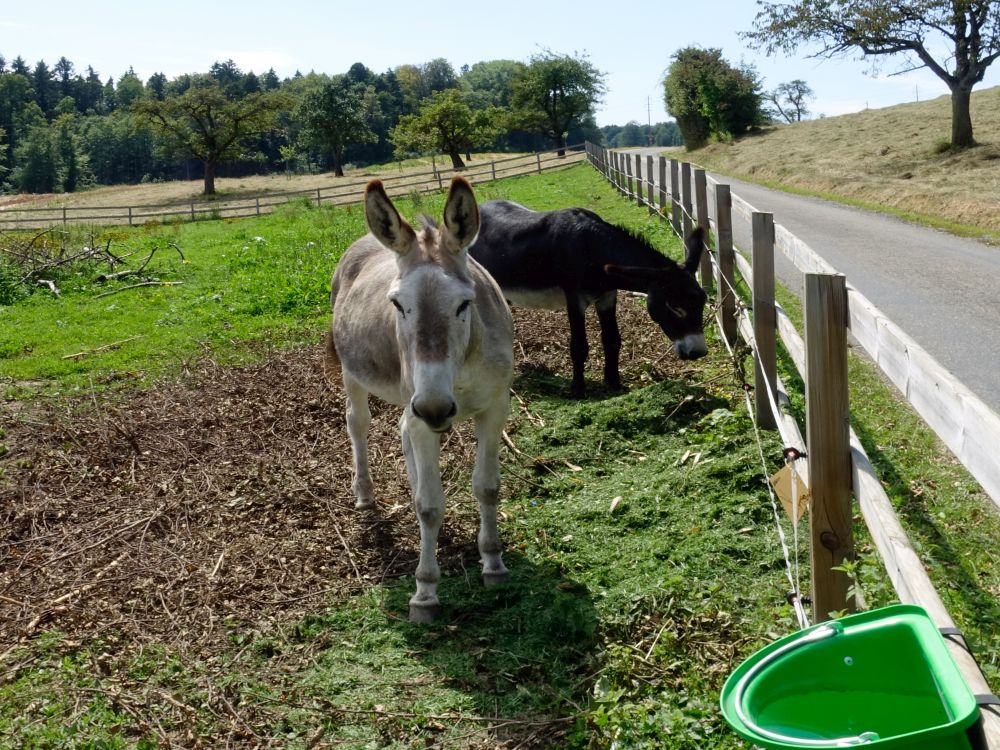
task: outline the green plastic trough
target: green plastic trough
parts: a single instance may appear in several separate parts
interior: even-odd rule
[[[976,700],[961,675],[939,631],[922,608],[909,605],[896,605],[819,624],[774,642],[750,657],[728,678],[721,695],[722,714],[737,733],[759,747],[781,750],[869,746],[883,750],[984,750],[984,743]]]

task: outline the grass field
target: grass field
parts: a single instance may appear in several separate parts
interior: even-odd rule
[[[690,159],[710,169],[733,176],[879,210],[886,210],[954,232],[986,237],[1000,242],[1000,111],[1000,86],[973,91],[971,109],[977,147],[953,152],[947,147],[950,135],[950,98],[946,96],[926,101],[764,128],[761,132],[729,143],[715,143],[690,154]]]
[[[739,748],[715,706],[726,675],[755,648],[796,628],[786,597],[788,581],[763,476],[779,468],[781,447],[774,435],[763,435],[764,468],[744,404],[740,371],[711,332],[709,356],[694,363],[677,363],[635,299],[622,300],[625,395],[611,395],[592,381],[588,401],[569,401],[565,322],[559,314],[519,315],[514,409],[504,461],[501,532],[512,583],[485,591],[477,579],[474,506],[469,490],[470,436],[459,430],[445,446],[449,506],[442,538],[442,619],[429,628],[406,622],[416,543],[392,409],[378,408],[373,433],[381,514],[369,519],[353,512],[340,390],[318,372],[329,276],[342,252],[365,229],[358,209],[316,209],[298,205],[272,217],[117,231],[97,238],[134,264],[157,248],[146,272],[181,285],[124,289],[129,281],[96,282],[106,267],[73,263],[59,269],[60,297],[8,283],[12,303],[0,308],[0,376],[5,408],[0,434],[0,499],[5,527],[0,557],[0,745],[37,747],[540,748]],[[980,490],[862,362],[854,362],[851,383],[855,423],[952,614],[979,653],[992,684],[1000,688],[1000,574],[990,556],[1000,525]],[[582,204],[645,235],[676,258],[682,251],[663,224],[618,196],[592,169],[583,167],[487,185],[478,198],[509,198],[539,209]],[[870,607],[892,602],[893,595],[860,526],[857,581]],[[442,195],[400,206],[405,215],[441,213]],[[589,373],[600,373],[599,346],[593,343]]]

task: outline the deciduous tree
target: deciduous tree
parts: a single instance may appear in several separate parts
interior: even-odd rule
[[[438,150],[448,154],[455,169],[462,169],[465,165],[460,154],[491,145],[500,131],[501,111],[496,108],[474,111],[464,100],[460,90],[449,89],[434,94],[423,103],[417,115],[404,115],[390,132],[390,138],[398,152]]]
[[[779,84],[775,89],[764,94],[764,98],[773,110],[772,119],[781,119],[788,123],[798,122],[809,115],[808,100],[814,98],[815,94],[805,81],[800,79],[796,79],[792,81]]]
[[[579,56],[562,55],[546,50],[542,54],[532,57],[528,65],[519,70],[512,82],[511,93],[512,123],[527,130],[541,133],[552,139],[561,156],[565,153],[566,137],[571,129],[586,124],[593,119],[594,110],[605,92],[604,73],[598,70],[585,55]]]
[[[955,148],[975,145],[970,109],[972,87],[982,81],[988,67],[1000,57],[1000,0],[798,0],[790,3],[761,2],[753,30],[742,35],[753,45],[770,53],[793,51],[801,45],[816,43],[821,47],[813,56],[830,58],[857,51],[872,59],[873,70],[877,70],[879,62],[885,56],[901,55],[904,61],[901,73],[925,67],[946,83],[951,93],[952,113],[951,143]],[[947,54],[937,55],[935,45],[943,40],[947,46]]]
[[[296,110],[294,117],[303,123],[298,139],[306,146],[317,150],[331,159],[336,176],[343,176],[343,161],[345,152],[349,145],[375,142],[378,138],[372,128],[372,123],[377,114],[377,101],[373,87],[351,82],[346,76],[336,76],[318,88],[314,88],[306,93]]]
[[[169,97],[162,101],[146,98],[133,102],[133,111],[149,120],[167,140],[167,149],[174,153],[189,155],[199,159],[204,164],[204,193],[209,196],[215,194],[215,177],[219,166],[242,156],[253,138],[272,129],[279,112],[289,108],[291,104],[287,97],[277,92],[253,94],[238,100],[230,100],[216,82],[202,78],[194,81],[192,86],[181,95]]]
[[[755,70],[749,65],[734,67],[724,60],[720,49],[704,49],[689,46],[675,53],[664,82],[666,110],[676,119],[688,149],[696,149],[705,145],[710,137],[725,139],[740,136],[750,128],[763,122],[761,85]]]

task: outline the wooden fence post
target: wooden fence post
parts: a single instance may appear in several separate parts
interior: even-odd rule
[[[718,268],[718,278],[717,282],[719,299],[718,322],[726,341],[732,346],[736,342],[737,334],[736,302],[734,270],[735,260],[733,245],[732,217],[731,213],[732,207],[730,185],[718,184],[716,188],[716,245]]]
[[[648,155],[646,161],[647,187],[647,202],[649,213],[652,214],[656,213],[656,206],[654,198],[655,182],[653,168],[653,159],[652,155]]]
[[[667,174],[666,169],[667,161],[665,157],[660,156],[658,164],[659,180],[659,211],[661,215],[665,217],[668,215],[667,204],[667,189],[666,184]]]
[[[705,248],[701,256],[700,267],[701,282],[704,289],[709,292],[713,287],[713,275],[711,259],[709,253],[709,245],[710,223],[708,211],[707,183],[705,170],[697,167],[694,171],[695,194],[697,221],[698,225],[704,230]]]
[[[537,171],[540,175],[542,172],[541,157],[540,152],[536,152]]]
[[[692,229],[692,211],[691,180],[691,165],[687,162],[681,162],[681,197],[682,203],[681,222],[683,229],[682,236],[685,238],[689,235]]]
[[[752,297],[754,336],[757,352],[755,359],[755,412],[758,425],[765,429],[776,429],[778,415],[774,415],[771,406],[772,397],[776,401],[776,327],[774,257],[775,234],[772,213],[753,212],[751,219],[752,233],[752,252],[753,282]]]
[[[491,165],[492,181],[496,181],[497,177],[496,176],[496,165],[495,160],[491,160]]]
[[[851,497],[852,477],[850,456],[847,363],[847,336],[848,310],[845,276],[838,274],[807,273],[805,277],[806,410],[808,455],[811,503],[809,515],[810,521],[813,615],[815,621],[827,620],[832,612],[854,609],[853,597],[849,596],[850,579],[844,572],[831,569],[854,558]]]
[[[316,192],[316,196],[317,206],[318,208],[321,204],[321,189],[317,187]]]
[[[636,201],[641,206],[644,201],[643,172],[641,165],[641,154],[634,154],[636,181]]]
[[[261,215],[260,204],[260,200],[259,196],[255,198],[256,210],[256,215],[259,216]]]
[[[670,160],[671,185],[670,189],[671,193],[671,220],[674,232],[679,236],[682,236],[681,205],[679,172],[680,170],[678,161],[675,158]]]
[[[624,162],[628,188],[627,197],[631,200],[634,196],[631,161],[626,154],[622,154],[622,158]]]

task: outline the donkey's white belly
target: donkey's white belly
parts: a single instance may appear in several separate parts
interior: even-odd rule
[[[566,296],[563,290],[559,287],[547,289],[503,289],[503,294],[510,304],[515,307],[556,310],[565,310],[567,305]]]

